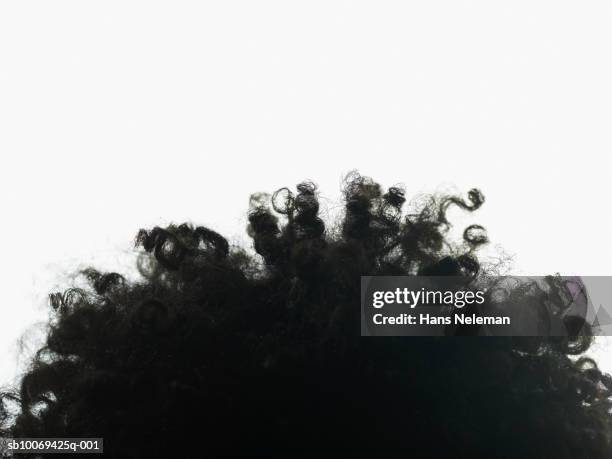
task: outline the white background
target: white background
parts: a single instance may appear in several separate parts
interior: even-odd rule
[[[131,243],[138,228],[185,219],[208,225],[242,243],[249,193],[270,190],[309,178],[318,183],[329,208],[338,197],[342,175],[354,168],[386,185],[404,182],[409,194],[454,188],[461,193],[476,185],[487,195],[486,205],[471,219],[487,226],[490,238],[514,258],[513,273],[612,275],[609,238],[612,233],[610,170],[612,143],[612,4],[605,1],[569,2],[565,1],[291,2],[108,2],[56,2],[7,1],[0,3],[0,242],[0,382],[15,378],[19,352],[18,339],[30,326],[25,344],[35,338],[30,324],[47,316],[46,295],[50,290],[70,284],[69,274],[82,263],[129,273]],[[594,350],[604,368],[612,371],[612,358],[602,344]]]

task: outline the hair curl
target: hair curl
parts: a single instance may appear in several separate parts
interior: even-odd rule
[[[144,250],[138,265],[143,279],[129,282],[121,274],[84,270],[89,288],[74,288],[49,296],[54,311],[45,345],[38,352],[17,391],[2,393],[0,434],[22,437],[104,437],[107,457],[190,457],[195,451],[205,455],[294,455],[406,453],[431,457],[590,458],[612,457],[611,380],[588,357],[570,358],[587,350],[590,336],[577,336],[564,340],[548,339],[473,337],[363,339],[359,335],[359,284],[361,275],[431,275],[478,276],[483,270],[475,251],[488,240],[484,228],[475,224],[465,229],[462,243],[449,242],[447,212],[452,205],[471,213],[485,202],[481,191],[471,189],[466,200],[456,196],[433,196],[406,214],[401,211],[406,199],[402,187],[383,188],[372,180],[353,173],[344,184],[345,213],[339,225],[327,229],[320,216],[316,185],[308,181],[297,185],[297,193],[282,187],[267,201],[263,195],[252,196],[248,230],[260,258],[234,246],[212,229],[185,224],[139,231],[135,243]],[[10,400],[19,404],[19,411],[13,418],[6,406]]]

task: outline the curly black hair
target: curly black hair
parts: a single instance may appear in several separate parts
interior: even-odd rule
[[[540,458],[612,458],[611,378],[599,371],[594,361],[581,355],[588,349],[592,337],[581,335],[566,339],[491,337],[412,337],[364,338],[360,336],[360,275],[434,275],[475,276],[485,268],[475,253],[488,239],[483,227],[473,224],[464,231],[462,243],[450,241],[447,211],[452,205],[471,212],[483,205],[484,195],[474,188],[465,199],[446,195],[421,199],[408,213],[401,211],[406,200],[401,186],[384,189],[372,180],[353,173],[344,184],[345,213],[338,224],[326,225],[320,217],[316,186],[310,182],[299,183],[296,193],[284,187],[271,196],[252,196],[248,230],[257,254],[230,245],[224,237],[209,228],[184,224],[139,231],[135,243],[143,249],[137,266],[142,276],[133,282],[118,274],[85,269],[88,288],[73,288],[50,296],[54,311],[45,345],[36,354],[18,389],[2,394],[0,434],[15,437],[103,437],[106,457],[187,457],[227,455],[274,455],[293,456],[406,454],[433,457]],[[19,406],[16,413],[8,409],[11,401]]]

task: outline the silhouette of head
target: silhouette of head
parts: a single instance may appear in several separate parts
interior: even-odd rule
[[[74,288],[50,296],[54,311],[47,338],[16,392],[3,395],[19,404],[18,414],[2,411],[4,434],[19,437],[103,437],[107,457],[192,457],[220,455],[366,455],[399,454],[434,457],[593,458],[612,457],[611,382],[589,358],[569,358],[587,351],[591,337],[581,336],[566,339],[467,337],[417,338],[361,338],[360,333],[360,275],[437,275],[474,276],[486,269],[478,260],[477,248],[488,240],[481,226],[468,226],[462,242],[453,243],[448,236],[447,210],[452,206],[473,212],[485,201],[479,190],[470,190],[467,201],[455,196],[431,196],[403,213],[404,191],[396,186],[385,191],[370,179],[352,173],[344,185],[345,212],[340,222],[326,225],[320,217],[315,184],[300,183],[295,193],[284,187],[272,196],[252,196],[248,231],[257,254],[229,245],[226,239],[211,229],[184,224],[139,231],[135,242],[144,249],[139,262],[140,280],[129,281],[119,274],[84,270],[89,288]]]

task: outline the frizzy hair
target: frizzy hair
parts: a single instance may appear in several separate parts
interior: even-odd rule
[[[563,339],[470,337],[365,339],[359,336],[359,284],[361,275],[429,275],[478,276],[488,268],[478,261],[478,248],[489,241],[481,225],[467,226],[459,243],[449,240],[449,208],[474,212],[485,202],[480,190],[470,190],[466,197],[433,195],[405,213],[406,193],[398,185],[385,190],[371,179],[352,172],[343,186],[344,214],[339,222],[326,224],[320,216],[317,186],[311,182],[300,183],[295,191],[283,187],[273,194],[252,196],[248,229],[256,254],[234,246],[212,229],[185,223],[139,231],[135,244],[142,249],[138,267],[142,278],[131,282],[118,273],[87,269],[81,272],[88,286],[51,294],[52,316],[46,341],[16,390],[2,393],[0,435],[19,437],[104,437],[107,457],[179,457],[196,452],[203,455],[270,454],[297,455],[408,453],[444,458],[458,454],[477,457],[602,458],[612,456],[611,379],[585,353],[593,337],[582,334]],[[17,403],[17,414],[7,407]]]

